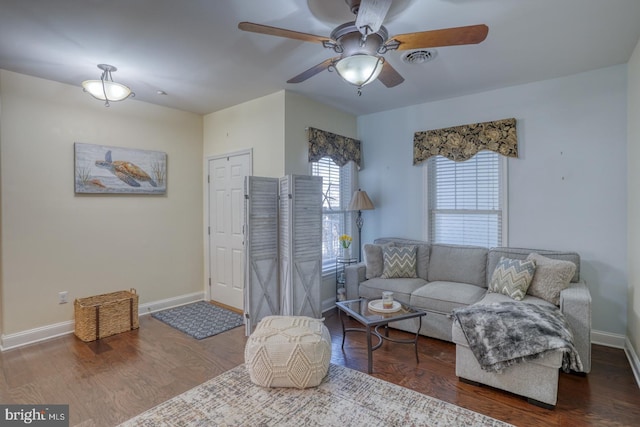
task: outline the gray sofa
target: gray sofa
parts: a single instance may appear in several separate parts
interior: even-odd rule
[[[524,259],[533,251],[548,258],[572,261],[576,266],[575,273],[568,288],[561,291],[559,307],[567,320],[574,336],[574,344],[582,362],[584,374],[591,370],[591,296],[584,282],[580,280],[580,258],[578,253],[501,247],[488,249],[483,247],[437,244],[416,240],[393,238],[376,239],[373,245],[365,245],[365,262],[345,268],[347,299],[363,298],[374,299],[380,298],[382,291],[393,291],[395,299],[426,311],[428,315],[423,318],[419,334],[456,343],[456,375],[469,382],[485,384],[527,397],[534,403],[552,407],[556,404],[558,375],[562,360],[562,353],[558,351],[538,360],[514,365],[498,374],[483,371],[468,346],[467,340],[459,325],[454,323],[450,315],[452,310],[474,304],[486,304],[502,301],[513,301],[509,296],[487,292],[487,286],[501,256],[516,259]],[[407,245],[416,246],[416,278],[396,278],[388,279],[379,277],[382,271],[382,245]],[[419,324],[414,319],[391,324],[397,329],[414,332]],[[521,302],[536,304],[552,304],[542,299],[527,294]]]

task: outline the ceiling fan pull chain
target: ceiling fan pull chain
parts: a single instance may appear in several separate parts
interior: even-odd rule
[[[370,82],[370,81],[376,73],[377,69],[384,64],[384,60],[382,57],[378,57],[378,60],[375,67],[372,69],[371,73],[367,79],[359,86],[357,88],[357,92],[358,96],[362,96],[362,87],[368,83]]]

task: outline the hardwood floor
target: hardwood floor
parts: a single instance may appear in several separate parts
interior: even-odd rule
[[[216,336],[198,341],[148,316],[142,316],[139,330],[113,336],[94,343],[84,343],[70,335],[0,353],[0,402],[31,404],[70,404],[70,425],[95,426],[114,426],[243,362],[244,328],[240,327]],[[455,345],[421,336],[419,343],[420,362],[416,364],[413,346],[388,343],[374,353],[374,376],[434,397],[519,426],[631,426],[640,424],[640,390],[636,384],[629,364],[622,350],[593,345],[593,371],[586,376],[561,373],[557,409],[547,410],[528,404],[524,398],[483,386],[478,387],[460,382],[455,375]],[[342,336],[338,316],[332,311],[325,314],[327,325],[331,332],[333,343],[332,362],[365,372],[367,364],[364,334],[349,334],[344,353],[340,347]]]

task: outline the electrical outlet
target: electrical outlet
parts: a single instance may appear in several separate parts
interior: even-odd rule
[[[63,292],[59,292],[59,304],[64,304],[68,303],[68,291],[61,291]]]

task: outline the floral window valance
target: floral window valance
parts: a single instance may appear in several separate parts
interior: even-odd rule
[[[322,157],[329,156],[340,168],[352,160],[357,166],[359,170],[361,166],[361,156],[360,141],[358,140],[335,134],[325,131],[309,127],[308,132],[309,150],[308,162],[318,162]]]
[[[454,161],[462,161],[470,159],[481,150],[490,150],[508,157],[518,157],[517,146],[516,119],[510,118],[501,120],[459,126],[427,131],[416,132],[414,136],[414,155],[413,164],[416,165],[433,156],[440,155]]]

